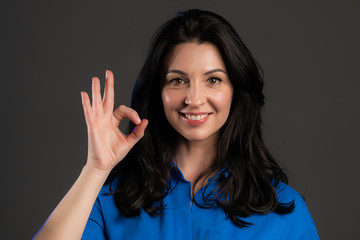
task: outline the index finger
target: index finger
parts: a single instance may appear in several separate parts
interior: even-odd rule
[[[117,121],[118,125],[122,119],[123,120],[125,118],[129,118],[135,125],[139,125],[141,122],[141,120],[137,112],[131,108],[128,107],[124,105],[122,105],[118,107],[113,113],[114,116],[118,122]]]

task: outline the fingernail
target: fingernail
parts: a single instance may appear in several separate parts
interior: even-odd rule
[[[108,72],[108,70],[106,70],[105,73],[105,78],[107,78]]]
[[[138,124],[142,123],[141,122],[141,119],[139,117],[137,120]]]

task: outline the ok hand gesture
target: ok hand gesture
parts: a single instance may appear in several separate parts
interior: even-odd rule
[[[107,69],[106,76],[104,94],[103,98],[101,97],[100,88],[100,80],[96,77],[92,78],[92,106],[88,95],[86,92],[81,92],[82,101],[88,134],[88,154],[87,165],[89,166],[103,171],[109,173],[114,166],[121,161],[135,144],[143,137],[145,129],[148,123],[144,118],[142,121],[136,111],[128,107],[122,105],[113,112],[114,104],[114,77],[112,72]],[[119,129],[119,124],[124,118],[128,118],[136,125],[137,125],[132,133],[128,135],[123,134]]]

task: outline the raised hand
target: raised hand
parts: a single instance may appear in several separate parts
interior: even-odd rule
[[[106,76],[104,94],[103,98],[101,97],[100,88],[100,80],[96,77],[92,78],[92,107],[87,92],[81,92],[82,102],[88,133],[88,154],[87,165],[105,172],[110,172],[113,167],[122,160],[134,145],[143,137],[145,129],[148,123],[144,118],[142,121],[136,111],[126,106],[122,105],[113,112],[114,104],[114,77],[112,71],[106,70]],[[123,134],[119,129],[120,121],[125,118],[129,118],[135,125],[137,125],[132,133],[128,135]]]

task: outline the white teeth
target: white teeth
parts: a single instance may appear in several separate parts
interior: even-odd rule
[[[198,115],[185,114],[185,117],[191,120],[200,120],[206,117],[207,115],[208,117],[208,114]]]

